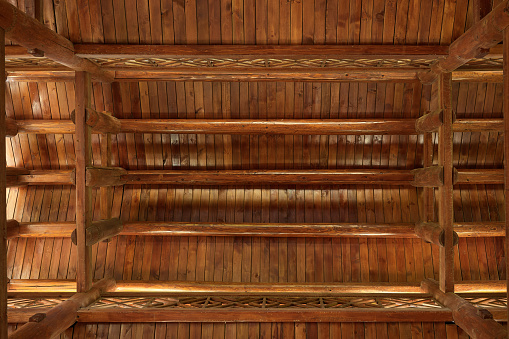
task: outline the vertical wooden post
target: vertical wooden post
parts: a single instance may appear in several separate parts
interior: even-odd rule
[[[75,140],[76,156],[76,218],[77,240],[78,257],[76,277],[77,281],[77,290],[79,293],[88,291],[92,285],[91,247],[86,245],[86,227],[91,224],[92,218],[92,200],[91,188],[86,186],[86,168],[91,165],[91,129],[86,123],[86,108],[90,107],[91,99],[91,85],[90,74],[80,71],[75,73],[75,102],[76,136]]]
[[[5,126],[5,64],[5,33],[3,29],[0,29],[0,116],[0,300],[0,339],[7,339],[7,258],[6,225],[6,153],[5,139],[6,135]]]
[[[111,218],[112,213],[112,209],[113,187],[110,186],[106,187],[100,187],[100,197],[101,219],[106,220]],[[111,158],[111,136],[110,132],[105,134],[101,135],[101,167],[111,167],[112,163]]]
[[[509,278],[507,278],[507,272],[509,272],[509,261],[508,257],[509,249],[509,28],[504,29],[503,52],[503,89],[504,93],[503,100],[504,126],[504,168],[505,190],[505,224],[506,228],[505,245],[506,271],[506,278],[508,286],[507,293],[509,298]],[[509,307],[508,309],[508,317],[509,315]]]
[[[439,223],[444,231],[444,246],[440,248],[440,267],[439,271],[440,289],[444,292],[454,292],[454,253],[453,220],[453,168],[452,164],[453,156],[453,136],[452,127],[453,119],[451,86],[452,82],[451,73],[443,73],[440,77],[439,85],[440,97],[440,104],[443,111],[443,125],[439,128],[438,135],[438,149],[439,165],[444,167],[444,181],[443,186],[439,187],[438,192],[439,201],[438,210]]]

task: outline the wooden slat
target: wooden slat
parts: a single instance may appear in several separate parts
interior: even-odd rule
[[[453,234],[453,166],[452,162],[453,158],[453,137],[452,126],[453,120],[451,82],[451,73],[446,74],[442,74],[440,78],[440,96],[441,108],[443,112],[443,124],[438,130],[439,165],[443,167],[443,186],[439,187],[438,192],[439,199],[438,210],[438,220],[440,225],[444,231],[444,246],[440,248],[440,289],[444,292],[454,292],[454,247],[453,243],[454,239]]]
[[[92,276],[91,247],[86,245],[86,229],[90,224],[92,220],[92,189],[86,185],[86,168],[92,165],[91,158],[91,128],[86,125],[86,110],[91,104],[91,88],[90,75],[85,72],[76,72],[76,81],[75,85],[76,101],[76,134],[75,138],[76,158],[76,218],[78,258],[76,276],[78,286],[77,292],[86,292],[92,285]]]

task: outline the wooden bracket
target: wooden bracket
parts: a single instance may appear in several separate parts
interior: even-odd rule
[[[445,243],[445,234],[444,230],[440,227],[438,223],[432,222],[421,222],[417,223],[414,230],[416,235],[427,242],[443,247]],[[455,232],[453,232],[453,245],[455,246],[458,244],[459,240],[458,234]]]
[[[107,133],[116,134],[121,132],[121,121],[113,116],[108,112],[99,112],[89,108],[86,108],[86,124],[91,127],[93,132],[100,133]],[[75,112],[74,109],[71,113],[71,119],[75,124]]]
[[[10,118],[5,117],[5,132],[7,137],[12,137],[17,135],[18,131],[18,127],[16,121]]]
[[[18,221],[14,219],[9,219],[11,220],[7,220],[6,229],[7,227],[6,238],[7,239],[9,239],[20,236],[19,235],[19,223]]]
[[[90,187],[99,187],[120,186],[125,185],[127,181],[123,178],[127,173],[126,169],[114,167],[88,167],[86,171],[86,185]]]
[[[97,243],[111,238],[119,234],[123,229],[123,223],[120,219],[116,218],[112,218],[112,219],[96,221],[86,228],[86,246],[91,246]],[[77,237],[76,230],[74,230],[71,236],[72,241],[76,246],[77,242]]]
[[[427,133],[436,132],[443,122],[443,113],[441,109],[435,110],[424,115],[417,119],[415,124],[415,128],[418,133]]]
[[[444,175],[444,170],[442,166],[430,166],[428,167],[415,169],[411,171],[414,175],[414,179],[411,184],[415,187],[440,187],[443,185]]]

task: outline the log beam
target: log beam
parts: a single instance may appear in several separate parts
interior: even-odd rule
[[[504,175],[505,205],[505,232],[506,230],[505,239],[506,267],[506,272],[509,272],[509,261],[508,257],[509,249],[509,28],[505,28],[503,35],[504,36],[503,43],[503,64],[504,78],[503,89],[504,93],[503,98],[504,135]],[[509,278],[508,281],[508,290],[507,294],[509,298]]]
[[[399,295],[424,294],[419,283],[396,283],[392,282],[350,283],[263,283],[192,281],[117,281],[115,291],[104,293],[104,296],[117,296],[158,294],[171,295],[232,295],[240,292],[251,295],[359,295],[365,294],[370,295]],[[9,296],[13,297],[23,295],[35,297],[51,296],[57,294],[76,293],[76,282],[72,280],[18,279],[11,279],[9,285]],[[467,295],[486,294],[501,294],[506,292],[506,280],[475,280],[457,282],[455,286],[456,292]]]
[[[427,242],[443,247],[445,244],[445,231],[440,227],[438,223],[432,222],[421,222],[416,224],[415,228],[415,232],[416,236],[422,239]],[[453,232],[453,236],[454,238],[453,243],[455,247],[459,240],[457,232]]]
[[[452,127],[453,121],[451,81],[451,73],[441,75],[439,83],[440,99],[440,106],[443,112],[443,125],[439,128],[438,135],[438,164],[443,167],[443,186],[438,188],[438,220],[441,227],[444,231],[444,246],[440,246],[440,268],[439,272],[440,288],[443,292],[454,292],[454,258],[453,213],[453,136]]]
[[[39,322],[29,322],[19,328],[9,336],[10,339],[41,338],[52,338],[60,334],[76,322],[77,314],[78,310],[91,304],[100,298],[106,291],[110,291],[115,289],[115,281],[112,279],[104,279],[94,284],[88,291],[82,293],[78,293],[62,303],[48,311]]]
[[[334,119],[277,119],[258,120],[242,119],[195,119],[191,120],[185,119],[117,119],[120,123],[120,133],[147,133],[170,134],[203,134],[260,135],[270,134],[275,135],[405,135],[416,135],[421,133],[416,130],[416,119]],[[18,134],[75,134],[75,126],[71,120],[14,120]],[[454,132],[503,132],[503,119],[456,119],[452,127]],[[95,131],[91,133],[100,133]]]
[[[123,224],[121,220],[117,218],[112,218],[112,219],[96,221],[86,228],[86,245],[91,246],[97,243],[111,238],[119,234],[123,229]],[[71,240],[76,246],[77,244],[76,228],[71,235]]]
[[[89,187],[102,187],[121,186],[127,183],[126,176],[127,172],[124,168],[110,167],[88,167],[86,170],[86,185]]]
[[[425,114],[416,120],[415,127],[416,132],[421,133],[427,133],[436,132],[443,122],[443,113],[441,109]]]
[[[0,339],[7,339],[8,332],[7,319],[7,241],[6,243],[7,230],[6,219],[7,221],[6,200],[6,144],[5,140],[6,134],[6,130],[5,89],[5,33],[3,28],[0,28]]]
[[[87,108],[86,113],[86,124],[92,128],[92,132],[99,133],[109,133],[116,134],[121,132],[121,123],[118,119],[114,117],[108,112],[99,112],[94,110],[90,108]],[[71,121],[75,122],[75,112],[74,109],[71,113]]]
[[[428,173],[426,169],[404,170],[368,170],[364,169],[356,170],[346,169],[330,170],[228,170],[215,171],[193,170],[189,171],[167,170],[137,170],[129,171],[119,168],[112,168],[92,167],[92,171],[87,170],[90,185],[97,187],[106,187],[118,185],[143,184],[203,185],[225,185],[242,184],[247,185],[270,184],[302,185],[329,184],[367,184],[400,185],[412,185],[416,187],[422,187],[427,183],[438,187],[442,185],[439,167],[431,166]],[[12,175],[7,175],[7,187],[34,185],[75,185],[75,170],[30,170],[19,169],[24,174]],[[455,169],[453,179],[454,185],[471,184],[503,184],[504,180],[503,169]],[[8,174],[14,174],[13,168],[7,168]],[[428,174],[431,178],[425,179]],[[100,177],[103,173],[105,177]]]
[[[487,15],[479,21],[473,24],[471,28],[452,43],[449,48],[449,55],[445,58],[433,63],[429,71],[419,74],[420,80],[424,83],[431,83],[438,79],[441,74],[453,71],[466,63],[470,60],[486,53],[486,50],[496,45],[503,40],[503,31],[509,24],[509,1],[505,0],[497,6]]]
[[[129,221],[123,223],[123,229],[118,235],[131,236],[250,236],[273,237],[345,237],[394,238],[418,238],[415,232],[415,223],[380,223],[376,224],[358,223],[317,224],[303,223],[231,223],[227,224],[223,223],[195,222]],[[70,237],[76,226],[74,222],[19,222],[19,237],[26,238],[35,238],[52,237],[61,238]],[[454,227],[455,233],[460,237],[505,237],[505,222],[455,222]]]
[[[497,339],[507,338],[507,332],[502,325],[498,323],[487,315],[485,310],[480,309],[453,293],[444,293],[435,282],[428,279],[422,282],[421,286],[424,292],[432,294],[437,301],[452,310],[452,315],[455,323],[473,338],[486,339]]]
[[[86,228],[91,224],[92,218],[92,190],[86,183],[86,176],[87,168],[92,166],[91,155],[91,129],[86,123],[86,109],[90,107],[91,103],[91,86],[90,75],[85,72],[76,72],[76,77],[75,90],[76,114],[75,118],[76,124],[75,144],[76,160],[75,180],[76,190],[76,209],[77,247],[77,262],[76,277],[78,288],[78,292],[85,292],[92,286],[92,272],[91,247],[86,245]]]
[[[428,167],[415,169],[411,171],[414,175],[414,179],[411,186],[418,187],[439,187],[443,185],[443,181],[444,177],[443,172],[443,166],[430,166]]]
[[[73,44],[64,37],[53,31],[35,19],[30,17],[17,8],[6,1],[0,1],[0,28],[6,30],[5,37],[19,44],[28,49],[42,51],[46,57],[77,71],[87,71],[97,80],[109,82],[113,81],[113,74],[102,69],[96,64],[89,60],[81,58],[75,55]]]

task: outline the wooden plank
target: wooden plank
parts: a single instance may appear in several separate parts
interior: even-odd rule
[[[504,94],[503,105],[504,127],[505,132],[504,135],[504,167],[505,191],[506,197],[509,197],[509,28],[504,29],[504,38],[503,42],[504,54]],[[506,229],[505,240],[505,253],[509,253],[509,199],[505,198],[505,225]],[[506,277],[509,270],[509,260],[506,260]],[[509,295],[509,281],[508,283],[508,297]]]
[[[76,277],[77,279],[78,292],[86,292],[92,285],[92,274],[91,247],[86,245],[86,229],[90,224],[92,220],[92,189],[86,185],[86,168],[92,166],[91,157],[91,128],[86,125],[86,110],[91,104],[91,86],[90,75],[85,72],[76,72],[76,106],[75,110],[76,114],[76,135],[75,139],[76,155],[76,219],[78,256]]]
[[[453,119],[451,81],[451,75],[443,73],[440,78],[440,96],[441,108],[443,112],[443,125],[439,128],[438,137],[439,152],[438,156],[439,160],[439,165],[444,167],[444,185],[438,188],[438,194],[439,198],[438,211],[439,223],[444,231],[444,246],[440,248],[440,289],[444,292],[454,292],[454,268],[453,205],[453,166],[452,162],[453,154],[453,136],[452,127]]]
[[[0,269],[0,339],[7,339],[8,335],[7,316],[7,264],[7,227],[6,223],[7,219],[6,182],[6,128],[5,119],[6,109],[5,94],[0,96],[0,183]],[[0,78],[0,93],[5,93],[5,33],[3,29],[0,29]]]
[[[149,310],[104,309],[106,310],[86,310],[78,311],[78,321],[94,323],[99,321],[112,322],[190,322],[258,322],[328,322],[398,322],[405,321],[410,322],[419,319],[425,322],[441,322],[452,319],[451,313],[448,309],[432,310],[387,310],[374,309],[369,310],[343,309],[317,310],[246,310],[242,309],[230,310],[215,309],[207,310],[173,310],[161,309],[156,312]]]

